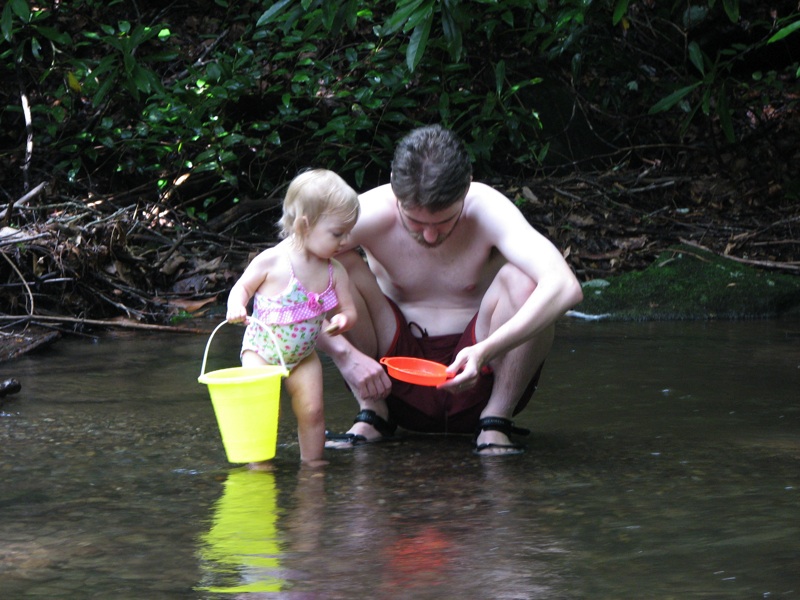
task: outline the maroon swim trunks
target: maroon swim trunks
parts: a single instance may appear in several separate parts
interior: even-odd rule
[[[435,388],[415,385],[392,379],[392,390],[387,399],[390,419],[401,427],[414,431],[429,432],[473,433],[483,410],[487,406],[495,377],[489,366],[483,369],[476,385],[471,389],[456,394]],[[422,358],[449,365],[460,350],[477,342],[475,335],[476,314],[469,323],[464,333],[438,336],[429,336],[414,323],[409,324],[398,307],[391,299],[387,298],[394,312],[397,324],[395,337],[385,356],[404,356]],[[514,411],[516,415],[526,406],[536,389],[541,372],[541,365],[524,391]],[[411,326],[421,332],[423,337],[415,337],[412,333]]]

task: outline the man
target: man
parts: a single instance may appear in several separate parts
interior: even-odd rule
[[[321,336],[318,347],[331,356],[362,409],[347,434],[328,434],[328,447],[343,447],[390,438],[397,425],[413,431],[463,433],[474,433],[476,454],[516,454],[525,447],[511,441],[509,435],[528,432],[514,427],[510,418],[525,407],[536,388],[541,368],[552,345],[555,321],[583,298],[580,284],[557,249],[530,225],[510,200],[487,185],[472,182],[472,167],[462,143],[452,132],[435,125],[414,130],[398,144],[392,164],[391,182],[360,195],[361,215],[348,240],[348,249],[362,248],[367,262],[354,250],[338,256],[348,270],[359,316],[357,325],[344,336]],[[391,355],[421,357],[447,364],[452,379],[434,389],[391,380],[376,359]]]

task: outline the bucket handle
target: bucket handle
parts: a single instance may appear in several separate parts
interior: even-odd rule
[[[253,322],[262,327],[268,334],[271,338],[277,352],[279,360],[285,376],[289,375],[289,371],[287,368],[277,339],[271,329],[267,325],[251,316],[247,318],[247,322]],[[212,339],[218,330],[224,325],[230,323],[226,320],[217,325],[210,335],[205,348],[201,369],[201,377],[205,374],[207,359]]]

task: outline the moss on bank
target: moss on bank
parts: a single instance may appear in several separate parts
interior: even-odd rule
[[[772,318],[782,316],[800,316],[800,277],[764,271],[688,246],[678,246],[663,253],[645,270],[623,274],[606,280],[595,280],[584,283],[584,301],[574,310],[587,315],[603,315],[607,318],[618,320],[663,320],[744,319]]]

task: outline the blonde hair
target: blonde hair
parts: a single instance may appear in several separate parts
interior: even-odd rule
[[[327,169],[315,169],[302,172],[293,179],[289,185],[283,204],[283,214],[278,223],[281,239],[295,235],[302,240],[304,232],[313,227],[323,215],[341,215],[347,224],[354,224],[358,218],[360,211],[357,193],[337,174]]]

